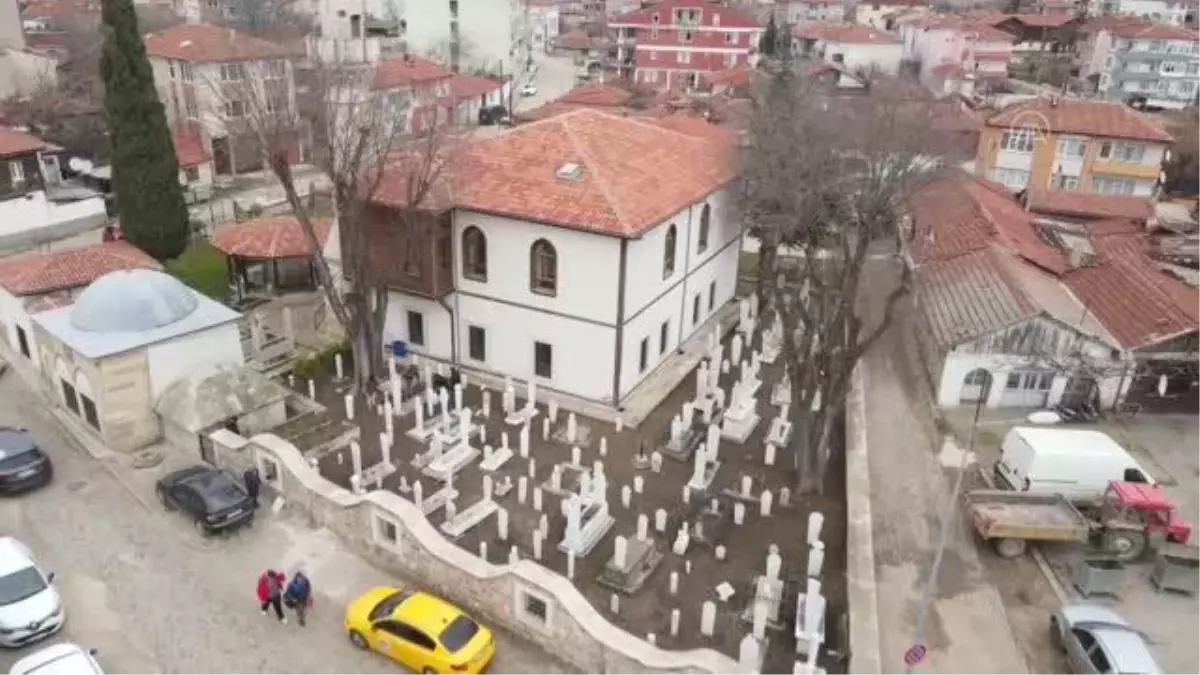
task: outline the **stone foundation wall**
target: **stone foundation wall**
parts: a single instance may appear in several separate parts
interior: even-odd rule
[[[736,661],[711,649],[672,651],[662,650],[609,623],[565,578],[528,559],[511,566],[488,563],[447,541],[411,502],[384,490],[357,496],[325,479],[306,462],[296,447],[272,434],[259,434],[240,450],[214,439],[214,453],[219,466],[239,473],[252,465],[259,468],[265,488],[286,499],[288,504],[304,511],[318,525],[336,532],[353,550],[377,566],[439,594],[487,621],[519,634],[565,662],[592,673],[736,673]],[[544,621],[525,610],[529,597],[545,606]]]

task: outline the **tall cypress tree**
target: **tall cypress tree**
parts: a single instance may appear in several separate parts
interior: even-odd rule
[[[122,232],[126,239],[160,261],[177,257],[188,244],[189,216],[178,177],[179,169],[163,106],[157,97],[152,72],[140,33],[132,0],[102,0],[102,19],[106,33],[102,59],[102,70],[105,86],[105,108],[112,149],[113,184],[118,206]]]

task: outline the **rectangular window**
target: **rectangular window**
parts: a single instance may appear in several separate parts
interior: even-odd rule
[[[640,344],[639,357],[639,373],[645,372],[648,362],[648,344],[649,346],[648,338],[643,338]]]
[[[1099,154],[1099,158],[1103,159],[1107,159],[1111,157],[1113,149],[1114,144],[1110,141],[1103,141],[1100,147]]]
[[[690,52],[685,50],[677,51],[677,59],[678,63],[682,64],[686,64],[690,63]]]
[[[991,180],[998,182],[1013,190],[1020,190],[1026,188],[1028,185],[1030,174],[1026,171],[1015,169],[993,168],[990,173]]]
[[[1133,179],[1107,176],[1094,176],[1092,182],[1093,192],[1101,194],[1116,195],[1133,195],[1135,187],[1135,182]]]
[[[1070,137],[1064,136],[1059,140],[1058,155],[1069,158],[1083,158],[1086,151],[1086,140],[1078,137]]]
[[[192,82],[194,78],[193,73],[192,65],[189,63],[180,63],[180,70],[183,81],[188,82]]]
[[[199,169],[195,167],[189,167],[184,170],[186,182],[190,184],[191,183],[196,183],[199,179]]]
[[[692,316],[692,320],[693,326],[698,325],[700,318],[701,302],[701,298],[700,294],[696,294],[693,301]]]
[[[1129,163],[1141,163],[1144,157],[1146,146],[1140,143],[1121,142],[1117,145],[1115,155],[1115,160],[1120,162]]]
[[[660,327],[660,347],[659,351],[661,357],[667,350],[669,327],[669,321],[664,321]]]
[[[60,379],[64,399],[65,403],[69,410],[78,415],[80,411],[78,399],[76,390],[74,386],[66,381]]]
[[[1074,190],[1078,189],[1079,181],[1077,177],[1055,174],[1052,178],[1051,184],[1054,189],[1065,190]]]
[[[22,184],[25,180],[25,173],[23,163],[20,161],[9,161],[9,169],[11,180],[13,184]]]
[[[91,398],[81,395],[79,397],[81,403],[83,416],[89,425],[98,430],[100,429],[97,409]]]
[[[244,68],[242,63],[232,63],[230,64],[222,64],[220,68],[221,81],[230,81],[232,82],[244,80]]]
[[[548,379],[552,378],[552,370],[553,362],[552,349],[551,345],[540,342],[535,342],[535,375]]]
[[[408,310],[407,315],[408,334],[410,344],[421,346],[425,346],[425,341],[424,318],[422,313],[416,311]]]
[[[736,34],[731,32],[725,33],[725,44],[732,44],[736,43]]]
[[[1007,151],[1023,153],[1032,153],[1034,148],[1035,133],[1033,129],[1026,128],[1007,130],[1002,137],[1001,148]]]
[[[245,103],[239,100],[232,100],[225,103],[225,108],[226,116],[230,118],[240,118],[244,116],[245,112]]]
[[[29,345],[28,336],[24,328],[17,326],[16,331],[19,349],[22,355],[27,358],[31,358],[31,350]]]
[[[715,306],[715,300],[716,282],[712,281],[709,286],[708,293],[708,311],[712,312]]]
[[[474,326],[469,326],[468,332],[469,344],[469,357],[473,360],[481,362],[486,361],[486,335],[485,331],[482,327]]]

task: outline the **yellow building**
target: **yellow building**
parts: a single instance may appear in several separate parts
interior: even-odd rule
[[[1112,195],[1152,196],[1155,192],[1172,138],[1156,121],[1120,103],[1050,97],[1044,97],[1006,108],[987,119],[978,146],[975,166],[978,174],[1016,190],[1032,189]]]

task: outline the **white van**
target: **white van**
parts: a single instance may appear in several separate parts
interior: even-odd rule
[[[1000,459],[993,465],[999,488],[1046,494],[1060,494],[1077,503],[1095,502],[1101,498],[1110,481],[1154,483],[1152,479],[1125,450],[1108,435],[1096,430],[1075,430],[1038,427],[1015,427],[1010,430],[1003,441]]]

